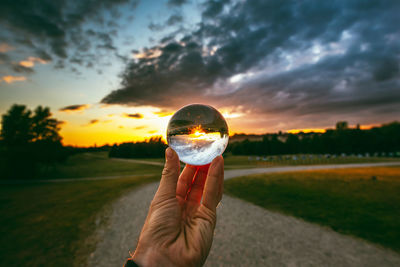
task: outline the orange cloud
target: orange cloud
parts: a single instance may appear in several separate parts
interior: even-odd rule
[[[133,53],[133,57],[136,59],[147,59],[159,57],[162,53],[161,50],[157,49],[149,49],[142,52],[135,52]]]
[[[40,58],[34,57],[28,57],[27,59],[19,62],[19,65],[30,68],[34,67],[35,63],[45,64],[49,63],[47,61]]]
[[[89,108],[91,106],[88,104],[80,104],[76,105],[70,105],[59,109],[59,111],[64,112],[71,112],[82,111]]]
[[[13,83],[14,82],[21,81],[25,81],[26,79],[26,77],[22,76],[18,76],[6,75],[8,76],[4,76],[3,75],[2,80],[5,82],[9,84]]]
[[[155,112],[152,113],[156,115],[159,117],[164,117],[168,116],[173,115],[174,112],[167,111],[163,110]]]
[[[5,43],[1,43],[0,46],[0,53],[7,53],[5,52],[11,51],[15,49],[14,47],[9,45],[10,44]]]

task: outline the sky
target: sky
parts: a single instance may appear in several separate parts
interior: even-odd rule
[[[217,107],[227,120],[231,133],[255,133],[332,128],[337,121],[348,121],[350,125],[378,125],[400,119],[400,1],[335,0],[330,1],[232,0],[101,0],[68,0],[0,1],[0,114],[5,113],[13,103],[26,105],[32,109],[39,105],[50,107],[54,117],[63,122],[61,133],[64,144],[85,146],[140,140],[156,135],[164,135],[169,118],[181,107],[193,103],[203,103]]]

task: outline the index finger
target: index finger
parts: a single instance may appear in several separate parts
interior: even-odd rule
[[[208,174],[203,194],[203,200],[202,204],[210,210],[215,211],[217,206],[220,201],[222,197],[222,189],[224,177],[224,161],[222,155],[213,160],[209,168]]]

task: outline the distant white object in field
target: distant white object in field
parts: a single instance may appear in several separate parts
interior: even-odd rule
[[[176,151],[181,161],[188,164],[198,166],[207,165],[216,157],[222,154],[226,148],[229,140],[228,126],[223,116],[214,108],[208,105],[196,104],[192,104],[184,107],[177,111],[172,117],[169,122],[167,130],[167,141],[169,146]]]

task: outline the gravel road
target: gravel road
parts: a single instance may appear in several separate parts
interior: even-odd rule
[[[336,233],[330,229],[306,222],[296,218],[269,211],[238,199],[224,195],[223,199],[217,210],[218,220],[215,232],[213,245],[205,266],[400,266],[400,254],[383,248],[360,239]],[[129,251],[134,251],[138,237],[146,215],[149,204],[157,188],[158,183],[153,183],[137,189],[123,196],[107,208],[103,214],[108,214],[108,221],[98,228],[94,236],[90,238],[98,241],[95,251],[88,257],[88,266],[122,266],[124,261],[129,255]],[[279,172],[292,170],[317,169],[327,169],[327,165],[322,166],[305,166],[270,168],[261,172],[260,169],[236,170],[230,170],[225,172],[226,179],[244,175],[266,172]],[[384,166],[377,163],[368,166]],[[353,168],[360,164],[352,164]]]

